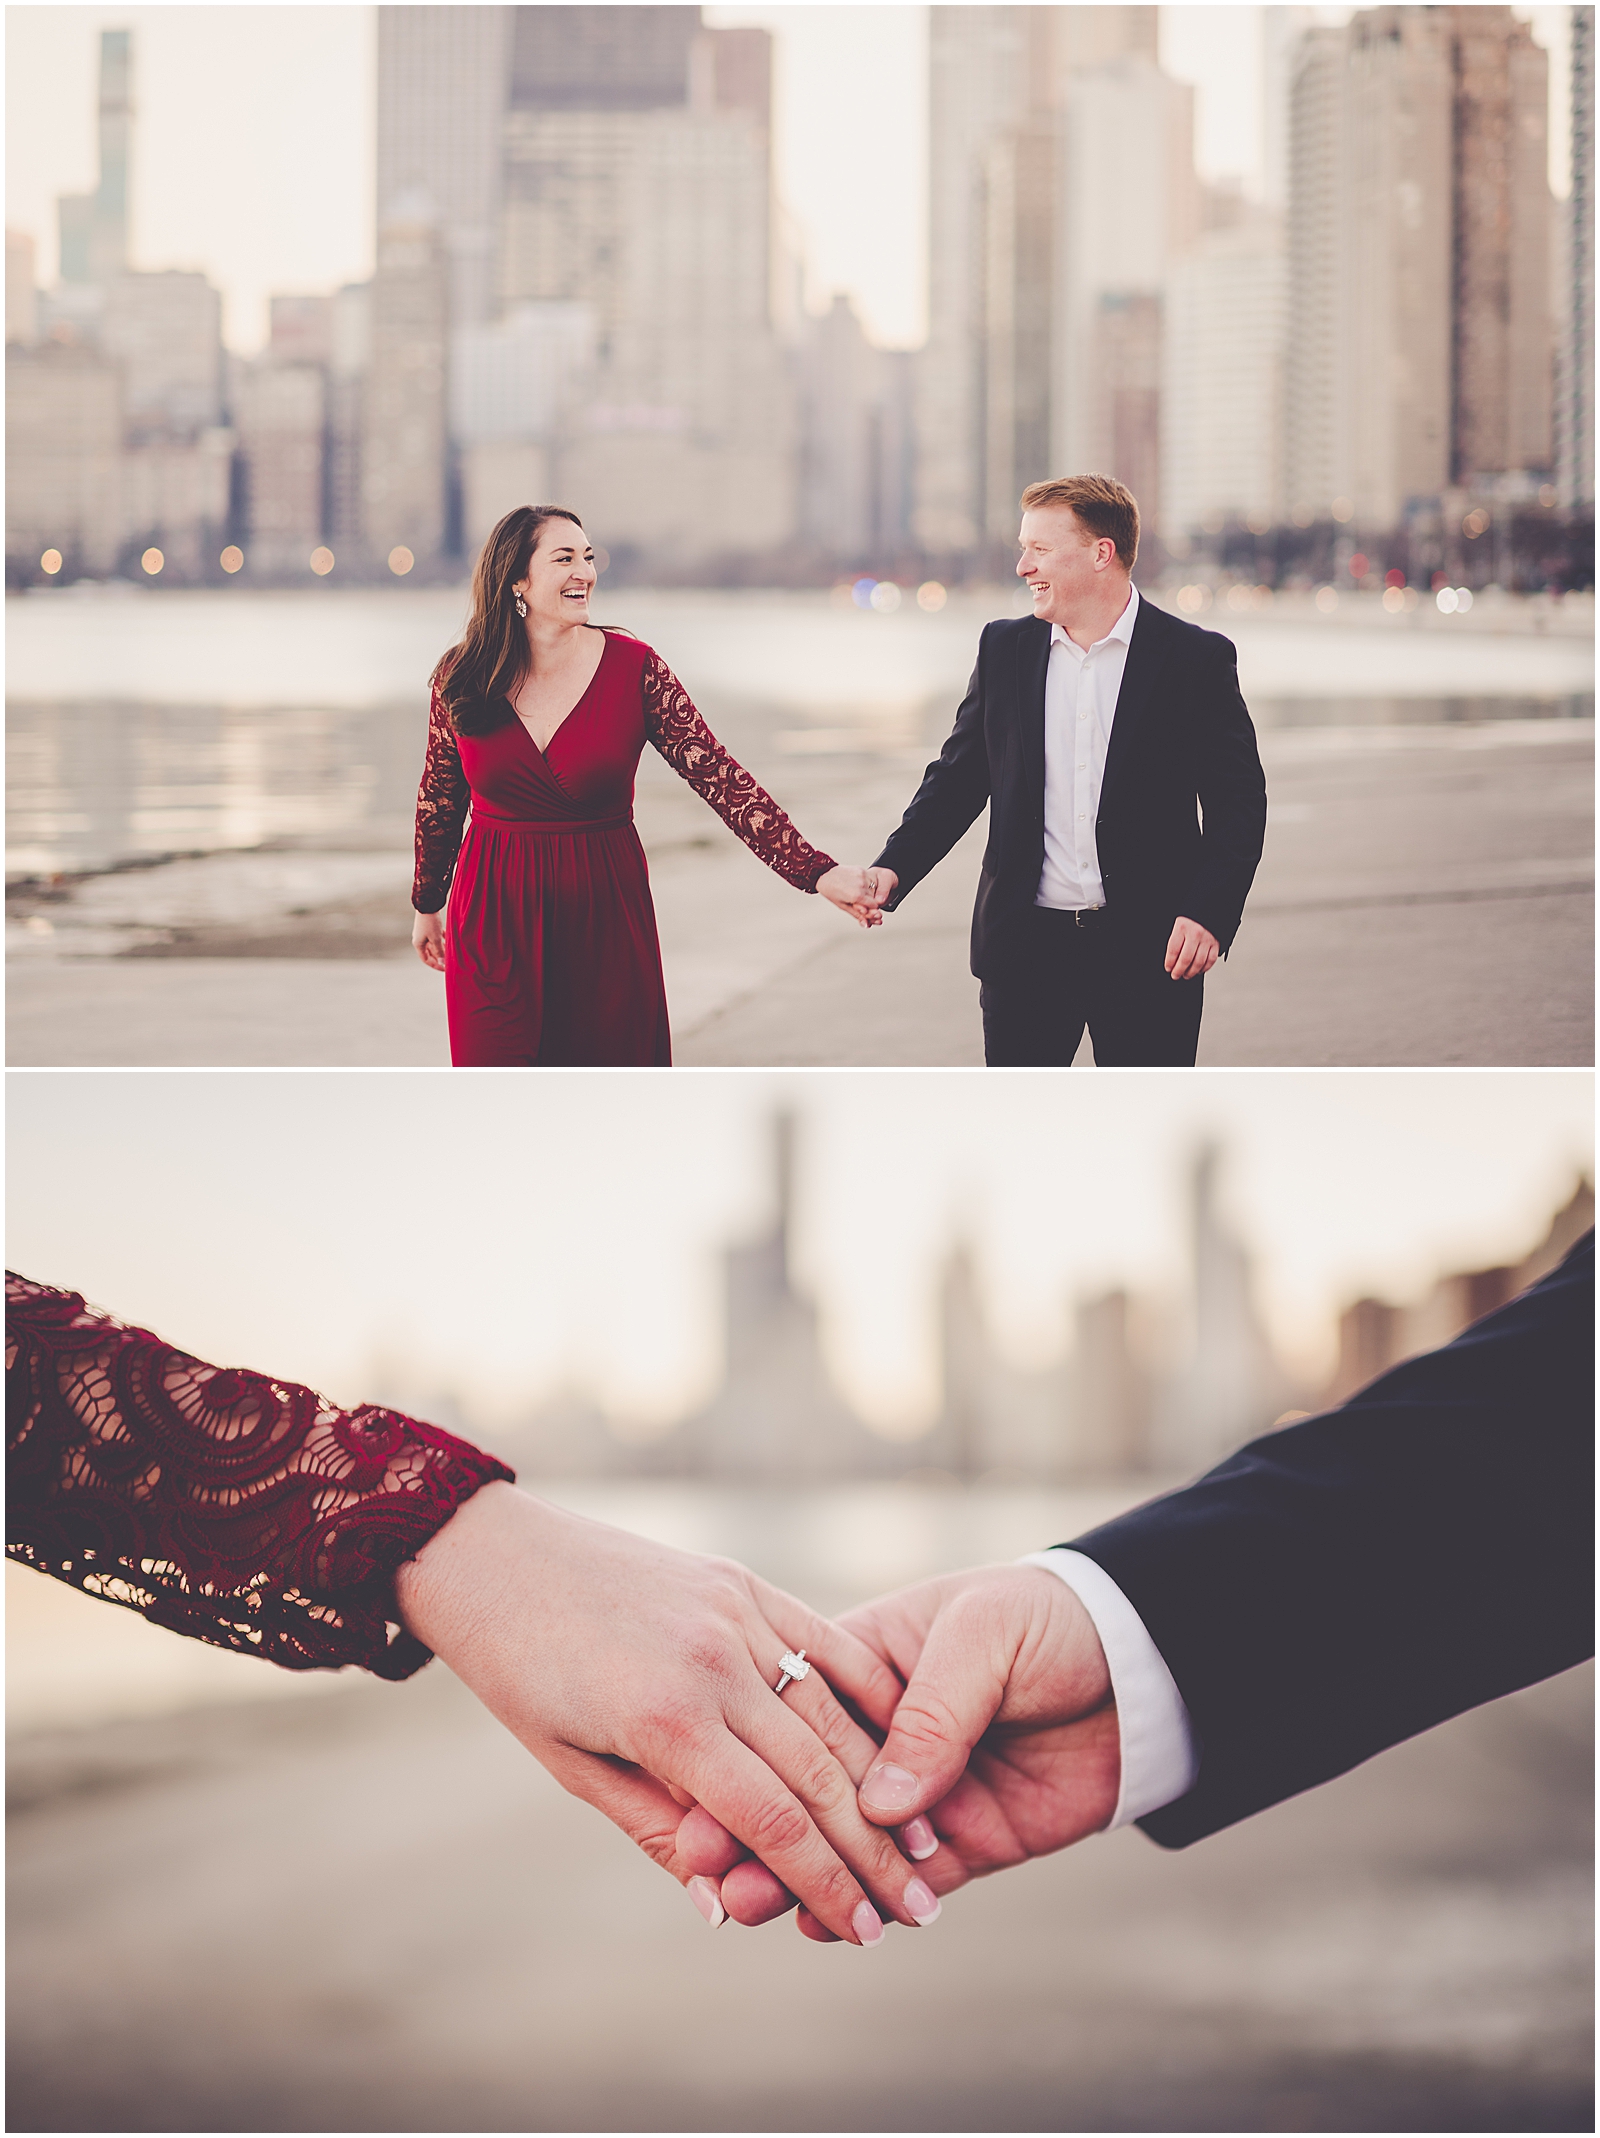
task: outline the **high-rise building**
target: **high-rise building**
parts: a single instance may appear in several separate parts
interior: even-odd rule
[[[437,228],[448,264],[450,322],[456,326],[479,324],[494,317],[503,120],[507,98],[513,18],[565,11],[477,5],[379,6],[378,11],[377,140],[376,208],[378,229],[424,221]]]
[[[1149,492],[1158,435],[1151,413],[1159,394],[1159,336],[1155,324],[1167,259],[1187,241],[1195,222],[1191,92],[1162,74],[1156,62],[1157,10],[1151,7],[951,7],[930,10],[929,338],[918,365],[915,536],[926,551],[953,556],[983,545],[994,557],[1014,539],[1018,496],[1026,483],[1048,474],[1093,468],[1138,478]],[[1124,470],[1108,466],[1120,448],[1136,457]],[[1127,360],[1142,383],[1115,373]]]
[[[793,346],[799,416],[797,538],[805,553],[832,567],[888,567],[904,545],[909,437],[906,360],[872,346],[846,294],[837,293],[827,314],[800,321]]]
[[[31,235],[8,228],[6,232],[5,342],[31,345],[38,337],[38,294],[36,285],[35,246]]]
[[[1308,31],[1298,46],[1289,82],[1287,246],[1288,316],[1283,397],[1282,485],[1285,514],[1298,524],[1309,525],[1346,494],[1349,460],[1349,311],[1345,280],[1345,213],[1343,190],[1348,162],[1345,35],[1339,29],[1319,26]]]
[[[1236,519],[1266,525],[1277,513],[1280,488],[1279,458],[1288,270],[1281,219],[1264,208],[1205,232],[1169,272],[1166,299],[1160,497],[1163,526],[1179,539]]]
[[[355,558],[365,549],[365,529],[362,493],[362,428],[371,343],[371,284],[350,284],[336,291],[331,301],[330,350],[327,381],[326,480],[326,525],[328,538],[336,553]]]
[[[1345,66],[1347,160],[1340,174],[1347,373],[1345,426],[1348,460],[1338,484],[1361,524],[1382,529],[1397,524],[1409,500],[1437,496],[1450,479],[1453,189],[1451,116],[1453,85],[1449,9],[1402,6],[1358,13],[1348,27]]]
[[[6,555],[8,576],[35,577],[45,550],[59,551],[69,578],[81,572],[100,575],[115,569],[123,543],[122,451],[123,437],[122,376],[119,368],[83,344],[56,342],[29,348],[9,344],[6,351]]]
[[[515,507],[553,496],[553,457],[579,383],[592,364],[595,335],[593,311],[586,304],[520,304],[496,325],[459,328],[453,336],[450,365],[450,433],[459,457],[463,547],[469,556],[475,553],[498,520]]]
[[[133,107],[131,33],[124,29],[108,29],[101,32],[98,92],[98,183],[94,194],[58,198],[58,218],[60,277],[66,283],[104,286],[128,269],[129,177]]]
[[[1570,9],[1571,183],[1563,221],[1563,303],[1561,355],[1558,370],[1558,477],[1560,501],[1569,510],[1593,503],[1595,468],[1594,390],[1595,380],[1594,314],[1595,310],[1594,255],[1595,219],[1594,172],[1594,7],[1581,4]]]
[[[1051,454],[1057,470],[1103,472],[1127,483],[1153,526],[1160,523],[1157,404],[1167,275],[1200,232],[1200,195],[1193,162],[1193,89],[1164,74],[1152,57],[1134,51],[1074,72],[1065,99],[1060,180],[1061,230]]]
[[[379,560],[403,549],[421,564],[441,556],[447,535],[446,376],[448,345],[449,264],[442,239],[433,224],[392,225],[380,233],[371,292],[370,360],[362,406],[362,515],[366,545]]]
[[[242,479],[243,534],[246,559],[253,571],[273,576],[306,572],[312,552],[323,542],[325,507],[326,370],[318,363],[277,361],[270,350],[262,360],[242,369],[236,388],[233,409]]]
[[[125,547],[132,556],[153,548],[162,552],[162,577],[192,581],[210,576],[226,536],[231,514],[235,432],[217,425],[192,435],[146,434],[126,445],[121,466]]]
[[[220,423],[222,412],[221,296],[201,272],[171,271],[123,274],[107,285],[98,338],[106,354],[122,365],[126,383],[126,416],[133,435],[155,432],[191,436]]]
[[[1376,532],[1438,506],[1447,489],[1500,491],[1550,467],[1553,333],[1549,301],[1550,204],[1546,166],[1546,57],[1507,6],[1380,7],[1357,13],[1342,30],[1313,29],[1302,42],[1290,96],[1290,332],[1284,410],[1284,495],[1291,514],[1303,522],[1332,512]]]
[[[694,8],[519,10],[514,46],[512,108],[507,122],[501,289],[505,303],[584,304],[594,317],[595,356],[555,459],[557,485],[616,559],[650,559],[659,569],[694,570],[719,554],[770,550],[789,539],[794,525],[793,394],[773,327],[769,284],[770,218],[769,39],[764,31],[705,31]]]
[[[1153,1437],[1158,1461],[1182,1469],[1199,1469],[1271,1426],[1291,1395],[1290,1385],[1267,1340],[1255,1305],[1251,1262],[1221,1214],[1218,1192],[1221,1153],[1212,1145],[1197,1152],[1191,1172],[1190,1211],[1192,1318],[1187,1354],[1165,1389]]]
[[[1152,1380],[1132,1337],[1132,1303],[1125,1291],[1116,1290],[1079,1303],[1075,1316],[1075,1335],[1071,1368],[1071,1412],[1067,1442],[1069,1474],[1075,1478],[1127,1475],[1148,1466]]]
[[[1549,306],[1548,57],[1510,7],[1469,5],[1450,8],[1454,66],[1454,229],[1452,477],[1469,488],[1484,477],[1551,468],[1553,323]]]
[[[791,1258],[794,1215],[794,1121],[785,1114],[775,1122],[776,1199],[772,1222],[758,1239],[729,1250],[725,1258],[726,1362],[722,1384],[706,1406],[660,1445],[663,1464],[700,1474],[786,1484],[865,1474],[891,1465],[892,1447],[868,1434],[839,1395],[822,1355],[815,1306],[795,1284]]]

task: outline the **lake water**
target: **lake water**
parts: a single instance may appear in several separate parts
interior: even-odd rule
[[[1079,1534],[1178,1480],[1143,1477],[1082,1489],[939,1485],[902,1482],[783,1492],[656,1482],[530,1484],[548,1497],[581,1513],[683,1550],[735,1557],[823,1611],[833,1611],[953,1567],[1009,1560]],[[334,1674],[287,1672],[187,1639],[19,1565],[6,1566],[6,1715],[10,1732],[84,1726],[120,1717],[165,1713],[232,1700],[272,1699],[329,1690],[344,1681]]]
[[[405,847],[422,751],[427,672],[462,623],[462,591],[167,592],[119,587],[37,591],[7,600],[8,877],[92,872],[170,855],[279,845],[391,850]],[[1024,610],[1016,591],[999,588],[956,594],[938,614],[862,612],[825,593],[620,593],[601,596],[596,615],[638,631],[660,649],[729,744],[758,768],[792,758],[911,759],[937,745],[960,698],[983,622]],[[1353,603],[1335,619],[1283,598],[1269,611],[1214,611],[1202,619],[1236,639],[1243,691],[1262,730],[1593,717],[1592,604],[1511,604],[1466,618],[1387,616],[1374,604]]]

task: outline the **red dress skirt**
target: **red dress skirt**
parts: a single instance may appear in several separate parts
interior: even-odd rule
[[[672,1052],[658,938],[645,856],[633,822],[634,777],[648,740],[770,867],[807,893],[835,863],[805,842],[782,810],[717,742],[666,665],[640,640],[608,631],[599,666],[586,691],[541,751],[507,700],[483,734],[459,734],[435,691],[417,813],[414,906],[427,913],[447,905],[445,979],[452,1059],[455,1066],[668,1065]]]

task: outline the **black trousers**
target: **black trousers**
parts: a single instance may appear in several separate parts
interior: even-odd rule
[[[1035,907],[1024,924],[1015,957],[1002,975],[984,980],[979,993],[988,1066],[1069,1066],[1088,1027],[1097,1066],[1194,1066],[1203,1004],[1203,977],[1174,982],[1164,969],[1166,938],[1120,931],[1102,911],[1080,926],[1073,914]]]

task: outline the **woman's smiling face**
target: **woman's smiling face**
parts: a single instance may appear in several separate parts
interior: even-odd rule
[[[526,599],[531,621],[581,623],[588,621],[589,596],[597,578],[594,551],[581,528],[563,518],[545,520],[523,576],[514,583],[514,591]]]

